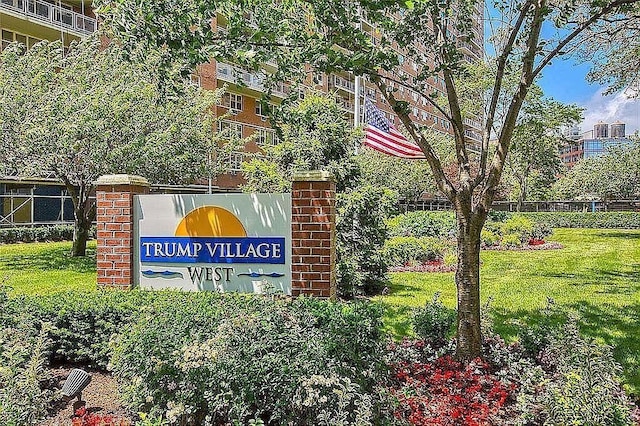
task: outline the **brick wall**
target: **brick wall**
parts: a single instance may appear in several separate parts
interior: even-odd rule
[[[335,203],[336,189],[335,180],[328,172],[309,172],[295,175],[293,183],[292,196],[292,296],[311,295],[324,298],[328,297],[335,298],[336,292],[335,262],[336,258],[335,235],[335,222],[336,208]]]
[[[96,198],[97,216],[97,282],[99,287],[111,287],[123,289],[130,289],[133,284],[133,195],[138,194],[149,193],[149,184],[144,178],[128,175],[107,175],[99,178],[97,182]]]

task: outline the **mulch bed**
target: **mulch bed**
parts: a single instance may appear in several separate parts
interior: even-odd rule
[[[92,379],[88,386],[82,391],[82,402],[78,402],[77,397],[70,401],[56,401],[50,409],[48,418],[37,425],[39,426],[64,426],[71,425],[75,410],[84,405],[87,413],[103,416],[111,416],[116,420],[124,420],[124,423],[134,424],[134,419],[138,417],[126,409],[119,399],[119,394],[115,380],[110,374],[101,371],[80,366],[63,365],[50,368],[53,378],[51,382],[51,389],[60,390],[69,374],[73,368],[80,368],[92,375]]]
[[[446,265],[443,261],[429,261],[423,264],[413,265],[407,265],[389,268],[390,272],[442,272],[440,273],[453,272],[456,270],[456,265]],[[530,244],[518,247],[502,246],[494,246],[482,247],[482,250],[503,251],[525,251],[548,250],[553,250],[562,249],[564,245],[554,242],[540,242],[542,243]]]
[[[565,248],[562,244],[554,242],[546,242],[542,244],[529,245],[514,247],[497,246],[483,247],[483,250],[506,251],[524,251],[547,250],[553,250]]]

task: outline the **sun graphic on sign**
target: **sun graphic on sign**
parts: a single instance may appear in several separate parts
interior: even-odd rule
[[[246,237],[247,233],[243,225],[233,213],[223,208],[216,206],[204,206],[196,209],[188,213],[181,221],[176,229],[175,234],[176,237]]]

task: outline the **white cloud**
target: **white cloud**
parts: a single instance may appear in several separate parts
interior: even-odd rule
[[[601,120],[610,124],[616,121],[620,121],[626,124],[626,132],[628,136],[640,128],[640,97],[630,98],[627,94],[619,93],[603,96],[604,88],[600,88],[586,103],[579,105],[585,108],[584,115],[584,120],[581,125],[583,133],[592,130],[594,124]]]

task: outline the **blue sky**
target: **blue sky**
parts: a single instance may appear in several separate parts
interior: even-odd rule
[[[594,124],[601,120],[608,123],[612,123],[618,120],[626,123],[626,135],[631,135],[636,131],[640,131],[640,95],[634,100],[622,93],[603,96],[606,87],[596,84],[588,83],[585,77],[592,65],[587,62],[580,62],[570,56],[555,60],[543,70],[542,76],[538,82],[546,95],[564,103],[573,103],[585,109],[583,115],[584,119],[580,126],[583,132],[592,130]],[[493,8],[490,3],[486,3],[484,29],[485,48],[488,52],[492,52],[492,47],[490,41],[493,29],[491,24],[500,26],[500,13]],[[543,37],[551,39],[562,36],[565,30],[556,28],[547,21],[543,26]]]
[[[607,96],[601,96],[607,87],[588,83],[585,77],[590,68],[590,64],[586,63],[577,64],[571,59],[555,61],[543,71],[543,75],[539,83],[546,95],[564,103],[574,103],[584,108],[584,120],[581,125],[583,133],[593,129],[593,125],[600,120],[610,124],[617,120],[621,121],[626,124],[627,136],[640,129],[640,98],[630,99],[623,93],[619,93]]]
[[[640,99],[630,99],[622,93],[602,97],[605,87],[599,85],[587,83],[585,77],[591,66],[585,63],[577,64],[571,59],[555,61],[543,71],[543,75],[539,83],[547,96],[566,103],[574,103],[584,108],[584,120],[581,125],[583,133],[592,129],[594,124],[600,120],[610,123],[619,120],[625,123],[627,136],[640,128]]]

